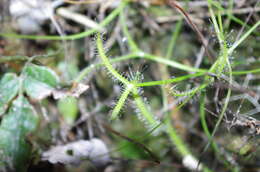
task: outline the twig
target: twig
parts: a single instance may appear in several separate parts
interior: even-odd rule
[[[253,9],[252,11],[251,9],[251,11],[246,19],[246,20],[243,25],[238,34],[237,35],[236,40],[235,38],[235,42],[238,41],[244,30],[246,25],[251,17],[252,17],[253,14],[256,10],[257,6],[259,2],[259,0],[258,0],[255,5]]]
[[[185,17],[185,18],[192,28],[197,34],[205,49],[207,56],[212,60],[214,59],[212,54],[209,52],[206,40],[201,32],[198,28],[193,22],[189,16],[188,13],[185,12],[183,8],[178,5],[174,0],[168,0],[168,2],[170,6],[178,9]]]
[[[205,51],[205,50],[204,46],[201,46],[201,48],[199,52],[196,56],[196,61],[194,66],[195,68],[199,68],[203,60],[204,55]],[[208,45],[208,40],[206,40],[206,41]]]
[[[74,21],[75,22],[79,23],[89,28],[91,28],[96,29],[100,31],[104,30],[104,28],[102,27],[97,23],[87,17],[87,16],[77,13],[71,11],[66,8],[61,7],[63,8],[58,8],[57,10],[57,14],[58,14],[63,17]]]

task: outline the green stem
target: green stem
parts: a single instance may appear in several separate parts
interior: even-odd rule
[[[206,73],[197,73],[193,74],[189,74],[184,76],[178,77],[171,79],[162,80],[158,81],[145,82],[136,84],[135,86],[140,87],[152,86],[163,85],[174,83],[178,83],[178,82],[186,80],[192,78],[204,75]]]
[[[204,69],[200,69],[196,68],[181,64],[181,63],[176,62],[172,60],[169,60],[165,58],[146,53],[141,53],[140,55],[141,57],[139,58],[143,58],[155,61],[160,63],[165,64],[172,67],[183,70],[189,72],[205,72],[208,70]]]
[[[182,20],[179,20],[178,23],[177,23],[175,28],[174,29],[174,33],[173,31],[172,37],[169,43],[169,45],[167,49],[166,57],[168,60],[171,56],[173,52],[173,50],[176,44],[177,39],[182,27],[182,22],[183,24]]]
[[[175,128],[172,126],[171,121],[169,115],[167,119],[166,118],[166,123],[168,135],[169,135],[171,140],[176,147],[178,151],[184,159],[185,158],[188,156],[189,156],[193,157],[186,145],[182,140],[180,136],[178,134]],[[202,168],[204,172],[211,172],[211,170],[206,167],[203,165],[202,164]],[[194,160],[195,162],[196,160],[198,164],[198,161],[195,157]]]
[[[205,97],[206,97],[204,92],[203,91],[201,96],[200,103],[200,117],[201,123],[203,130],[208,138],[209,140],[211,137],[211,135],[207,125],[206,119],[205,108]],[[212,146],[215,152],[219,152],[218,148],[215,142],[213,140],[212,145]]]
[[[260,24],[260,21],[258,21],[255,25],[248,30],[240,39],[233,44],[231,48],[229,48],[228,53],[228,54],[232,54],[235,49],[250,35]]]
[[[259,69],[255,69],[242,71],[233,71],[232,74],[235,75],[243,75],[256,73],[260,73],[260,67]]]

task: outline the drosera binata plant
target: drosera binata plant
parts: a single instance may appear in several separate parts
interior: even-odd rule
[[[125,89],[120,98],[118,102],[112,112],[111,119],[113,120],[117,118],[119,114],[120,110],[123,106],[129,94],[132,93],[137,107],[143,117],[146,125],[148,124],[149,128],[153,128],[153,127],[157,128],[159,126],[164,126],[160,128],[166,127],[161,123],[150,113],[149,109],[142,99],[138,91],[138,87],[160,85],[178,82],[185,79],[183,78],[177,78],[166,80],[146,82],[144,83],[138,83],[138,80],[129,81],[117,72],[113,67],[104,53],[102,41],[100,34],[98,33],[97,39],[97,43],[98,51],[104,65],[112,75],[120,81],[124,85]],[[184,144],[180,138],[170,124],[168,115],[165,119],[166,119],[169,133],[181,154],[184,158],[183,162],[186,167],[195,169],[196,167],[192,166],[192,167],[189,166],[189,162],[192,161],[193,163],[198,164],[198,162],[193,156]],[[131,37],[129,33],[125,23],[122,22],[123,27],[123,31],[129,42],[130,50],[135,51],[139,51],[135,43]],[[152,57],[148,54],[143,52],[137,52],[139,54],[143,57],[145,56]],[[189,77],[185,77],[186,80],[197,75],[201,75],[206,73],[200,73],[198,74],[193,74]],[[199,167],[205,171],[211,171],[207,167],[201,166]],[[176,63],[178,62],[172,62],[182,69],[183,65]],[[190,70],[188,66],[183,68]],[[125,21],[124,19],[120,21]],[[188,158],[188,164],[187,162],[186,162]]]
[[[100,33],[98,33],[97,38],[97,46],[100,57],[102,60],[109,73],[113,75],[118,81],[122,83],[125,89],[123,92],[116,105],[112,112],[111,119],[112,120],[114,120],[118,118],[120,110],[121,110],[129,94],[132,93],[136,104],[145,119],[145,120],[150,127],[148,128],[152,128],[158,125],[159,121],[155,119],[153,115],[149,112],[144,103],[141,97],[138,92],[137,81],[137,80],[130,81],[113,68],[112,64],[109,61],[104,52],[103,47],[102,39],[101,38]]]
[[[206,94],[207,88],[213,84],[217,79],[221,80],[223,75],[226,76],[228,84],[231,85],[234,81],[234,75],[242,75],[250,73],[259,73],[260,69],[244,71],[233,71],[229,56],[230,57],[234,51],[260,24],[260,22],[258,22],[242,35],[243,36],[232,45],[228,46],[222,19],[222,15],[223,7],[214,1],[208,0],[209,10],[211,15],[211,19],[218,39],[220,49],[218,55],[209,68],[210,69],[195,68],[181,63],[171,59],[172,49],[174,43],[170,44],[166,56],[167,58],[157,55],[150,54],[145,52],[139,48],[129,32],[126,21],[127,21],[123,9],[128,5],[128,1],[122,1],[118,7],[100,23],[100,26],[104,26],[110,23],[118,15],[124,35],[126,39],[130,50],[129,54],[110,59],[105,52],[101,34],[97,33],[97,38],[96,43],[99,56],[102,61],[99,63],[91,64],[82,70],[80,74],[72,81],[76,85],[82,81],[91,71],[100,67],[105,67],[108,71],[117,81],[121,83],[123,87],[123,91],[111,113],[110,120],[113,121],[119,119],[120,114],[128,98],[132,98],[136,106],[138,118],[145,123],[145,125],[152,133],[161,132],[166,132],[178,151],[182,158],[184,166],[193,170],[198,166],[198,169],[202,169],[204,171],[210,171],[204,164],[200,165],[199,161],[189,149],[188,144],[185,144],[174,125],[172,123],[170,113],[165,113],[163,117],[159,120],[157,116],[154,115],[139,90],[144,87],[161,86],[180,83],[187,80],[199,77],[203,78],[201,83],[197,86],[189,90],[183,91],[182,92],[173,87],[170,93],[173,97],[185,97],[183,102],[175,107],[176,110],[180,109],[190,100],[196,95],[200,95],[200,117],[203,129],[209,141],[205,147],[204,152],[212,145],[214,151],[218,154],[219,150],[218,145],[214,140],[214,136],[224,116],[229,104],[231,93],[231,88],[228,88],[224,103],[219,115],[219,118],[211,134],[206,121],[206,115],[204,111]],[[173,78],[163,78],[162,80],[143,82],[140,78],[141,74],[137,71],[131,79],[126,77],[113,67],[112,64],[134,59],[143,59],[167,66],[173,68],[192,73]],[[84,38],[98,31],[94,29],[77,34],[60,37],[61,36],[32,36],[9,34],[0,34],[7,37],[31,39],[63,40],[74,40]],[[27,57],[20,56],[12,57],[1,57],[0,62],[1,63],[8,61],[17,60],[26,61]],[[221,158],[228,167],[230,166],[222,156]],[[194,166],[189,166],[188,162],[192,162]],[[176,40],[176,36],[173,35],[173,42]],[[213,11],[213,6],[216,7],[217,11]],[[232,15],[230,12],[229,16],[232,20]],[[12,96],[8,101],[8,102],[14,98]],[[177,25],[180,29],[181,24]],[[173,33],[176,35],[179,33],[175,32]],[[36,94],[35,92],[29,94]]]
[[[177,109],[182,107],[186,103],[195,95],[203,91],[215,81],[215,77],[220,78],[220,76],[224,74],[228,74],[229,84],[232,85],[233,77],[232,78],[233,73],[231,65],[229,59],[229,57],[237,46],[242,43],[242,41],[252,33],[259,24],[259,22],[257,23],[250,29],[236,42],[230,47],[227,45],[222,24],[222,18],[220,12],[218,12],[217,17],[212,9],[211,1],[208,1],[211,17],[218,39],[220,47],[220,51],[219,55],[216,60],[212,65],[210,69],[206,70],[202,69],[196,69],[183,65],[171,60],[168,61],[141,51],[133,40],[129,33],[123,18],[124,17],[121,12],[120,17],[124,33],[127,38],[129,45],[132,54],[121,57],[124,58],[133,58],[139,55],[139,58],[144,58],[161,62],[166,64],[183,70],[197,72],[189,77],[186,75],[187,79],[193,77],[200,76],[204,75],[204,79],[203,83],[199,86],[191,90],[185,91],[181,93],[176,90],[172,91],[173,95],[178,97],[182,96],[186,96],[188,99],[178,106]],[[125,90],[122,94],[117,104],[113,110],[112,115],[112,119],[116,119],[124,103],[123,103],[131,93],[137,96],[135,99],[137,106],[143,114],[145,119],[152,125],[156,124],[154,117],[149,113],[138,93],[137,89],[138,87],[149,86],[161,85],[178,82],[182,81],[182,77],[166,80],[146,82],[144,83],[133,83],[120,75],[119,73],[115,71],[102,51],[102,43],[99,34],[97,42],[99,53],[103,61],[103,65],[107,68],[112,75],[119,80],[125,85]],[[213,139],[213,138],[223,118],[227,108],[231,94],[231,89],[229,88],[226,96],[225,101],[218,120],[212,133],[210,135],[207,129],[206,124],[202,114],[202,120],[205,131],[207,131],[207,135],[209,138],[209,142],[205,147],[203,153],[208,149],[209,145],[213,142],[213,146],[216,153],[218,149]],[[172,126],[168,117],[165,117],[167,124],[169,134],[184,158],[192,156],[184,145]],[[206,171],[209,169],[205,168],[203,169]],[[227,163],[225,159],[223,163]],[[195,161],[196,163],[196,159],[192,159]],[[199,160],[197,162],[199,165]]]

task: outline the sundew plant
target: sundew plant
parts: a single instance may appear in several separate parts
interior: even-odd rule
[[[1,18],[3,25],[0,35],[1,52],[0,109],[1,120],[0,129],[0,169],[4,171],[30,171],[41,167],[47,170],[49,166],[41,163],[52,163],[53,169],[59,169],[51,159],[41,158],[45,151],[56,145],[65,145],[76,140],[89,140],[96,137],[102,139],[109,149],[110,161],[101,168],[94,165],[102,155],[98,156],[96,160],[86,157],[81,160],[80,167],[70,166],[69,161],[60,161],[63,171],[78,170],[104,170],[110,167],[120,171],[197,171],[249,171],[258,168],[259,154],[258,144],[260,131],[259,104],[259,24],[259,1],[253,1],[247,4],[230,0],[226,2],[210,0],[200,1],[181,1],[167,0],[143,1],[117,0],[105,2],[65,0],[52,7],[48,16],[49,22],[46,29],[42,23],[40,34],[25,34],[10,29],[10,21],[2,18],[9,16],[3,13]],[[67,155],[74,156],[73,151],[69,150]],[[2,6],[8,6],[7,2],[1,2]],[[71,12],[65,17],[65,12]],[[201,15],[200,10],[206,13]]]

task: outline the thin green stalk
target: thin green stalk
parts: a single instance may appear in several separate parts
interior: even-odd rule
[[[206,120],[205,107],[205,99],[206,97],[204,92],[203,91],[200,99],[200,119],[203,130],[208,138],[210,139],[211,137],[210,131],[209,131]],[[212,146],[215,152],[219,152],[218,148],[215,142],[213,140],[212,145]]]
[[[228,29],[230,25],[230,22],[232,18],[231,15],[232,17],[232,12],[234,5],[234,0],[229,0],[228,3],[227,18],[226,22],[225,23],[225,29]]]
[[[178,77],[171,79],[162,80],[158,81],[145,82],[136,84],[135,86],[140,87],[152,86],[163,85],[169,84],[176,83],[189,79],[200,76],[204,75],[206,73],[196,73],[194,74],[189,74],[184,76]]]
[[[218,19],[218,24],[220,32],[220,34],[222,37],[221,39],[223,40],[223,35],[224,31],[222,23],[222,17],[221,12],[219,9],[217,17]]]
[[[205,153],[209,146],[212,142],[215,134],[222,120],[227,109],[227,107],[231,94],[231,89],[228,89],[227,95],[225,99],[224,107],[223,107],[217,122],[211,135],[210,139],[207,144],[203,150],[202,154],[203,153]]]
[[[174,29],[174,31],[172,35],[172,37],[169,43],[169,45],[167,49],[166,58],[169,59],[172,55],[173,50],[176,44],[176,39],[177,41],[178,36],[180,33],[182,26],[183,21],[181,20],[179,20]]]
[[[172,126],[171,121],[169,116],[166,121],[167,130],[168,134],[169,135],[171,140],[176,147],[178,151],[184,159],[185,158],[189,156],[193,157],[186,145],[182,140],[180,136],[178,135],[176,130],[174,130],[176,129]],[[206,167],[203,164],[202,166],[202,170],[205,172],[211,172],[211,170]],[[196,160],[198,164],[198,161],[195,157],[194,160],[195,162]]]
[[[202,72],[205,70],[202,70],[194,68],[178,63],[174,61],[169,60],[161,57],[156,56],[146,53],[143,52],[139,50],[137,45],[132,38],[129,32],[125,22],[123,14],[121,12],[120,19],[121,23],[123,27],[123,31],[126,37],[127,37],[128,43],[130,47],[132,52],[139,54],[140,58],[144,58],[154,60],[154,61],[166,64],[179,69],[185,70],[191,72]],[[176,36],[177,38],[177,34],[176,32]],[[182,25],[178,26],[181,27],[181,26]]]
[[[155,61],[160,63],[165,64],[172,67],[182,70],[189,72],[204,72],[208,71],[206,69],[202,69],[196,68],[181,64],[181,63],[176,62],[172,60],[169,60],[165,58],[163,58],[159,56],[154,55],[146,53],[143,53],[140,58],[143,58]]]
[[[210,141],[211,138],[211,135],[207,125],[206,119],[205,106],[205,97],[206,99],[205,93],[202,93],[201,97],[200,98],[200,119],[203,130]],[[214,151],[218,156],[219,158],[223,159],[224,164],[232,171],[236,171],[237,169],[237,167],[234,167],[230,166],[229,162],[222,158],[224,157],[220,155],[221,150],[218,147],[214,140],[213,139],[211,144]]]
[[[211,17],[211,19],[213,23],[216,34],[220,45],[221,47],[222,45],[221,46],[222,42],[221,34],[217,21],[214,13],[212,9],[212,5],[211,7],[212,0],[208,0],[208,6]]]
[[[167,131],[172,141],[181,155],[183,157],[184,157],[191,154],[190,152],[182,140],[177,133],[177,132],[173,127],[171,123],[170,117],[168,117],[168,119],[166,121]]]
[[[246,38],[260,25],[260,21],[258,21],[255,25],[250,28],[241,38],[232,45],[233,46],[229,48],[228,53],[229,55],[233,53],[233,52]]]
[[[184,158],[188,156],[189,156],[193,157],[190,152],[188,148],[184,143],[181,138],[177,133],[176,129],[172,126],[171,127],[171,122],[170,117],[171,113],[167,112],[165,112],[166,117],[164,121],[165,121],[167,129],[166,131],[168,131],[168,134],[173,143],[177,148],[177,149],[180,153],[180,155]],[[166,88],[162,87],[161,86],[162,91],[163,103],[163,109],[167,109],[168,103],[168,101],[166,91],[167,93]],[[161,73],[164,77],[161,78],[167,78],[168,76],[168,74],[163,73],[168,71],[165,71]],[[208,169],[204,167],[203,167],[205,172]],[[195,157],[194,160],[196,161]],[[165,74],[166,76],[163,75]],[[177,109],[176,107],[175,109]]]
[[[260,73],[260,68],[258,69],[247,70],[241,71],[233,71],[232,74],[235,75],[243,75],[256,73]]]

